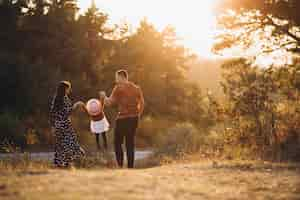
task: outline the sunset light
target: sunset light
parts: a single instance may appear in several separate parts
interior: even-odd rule
[[[192,0],[184,1],[178,1],[166,0],[162,1],[156,0],[151,1],[141,0],[133,0],[129,1],[115,0],[106,1],[102,0],[94,0],[98,8],[109,14],[111,23],[116,24],[126,21],[133,26],[133,28],[137,27],[140,21],[145,17],[157,28],[161,30],[169,25],[173,26],[176,30],[178,36],[184,45],[201,56],[205,57],[209,57],[213,54],[210,51],[213,41],[213,33],[215,21],[213,13],[213,7],[216,0],[206,0],[196,1]],[[86,10],[91,5],[91,1],[83,0],[79,0],[79,6],[82,10]]]
[[[279,200],[300,199],[300,0],[47,0],[0,0],[0,85],[2,89],[0,107],[0,199],[61,200],[71,199],[82,200],[193,200],[266,199]]]

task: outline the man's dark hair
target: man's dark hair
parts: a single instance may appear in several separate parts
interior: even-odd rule
[[[118,70],[117,73],[118,75],[124,77],[122,78],[128,79],[128,74],[127,70],[125,70],[121,69],[123,70]]]

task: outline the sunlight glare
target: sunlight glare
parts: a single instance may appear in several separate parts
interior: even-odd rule
[[[114,0],[107,1],[101,0],[95,0],[98,7],[109,15],[112,24],[116,24],[125,20],[133,26],[133,28],[136,28],[141,20],[145,17],[161,31],[164,28],[169,25],[175,27],[179,39],[182,39],[182,43],[187,47],[201,56],[206,57],[212,56],[211,49],[213,42],[213,33],[215,21],[215,17],[213,15],[213,7],[216,0],[204,0],[198,1],[192,0],[182,1],[166,0],[162,1],[156,0],[149,1],[143,0],[130,0],[132,1]],[[91,1],[79,0],[79,5],[84,11],[91,3]]]

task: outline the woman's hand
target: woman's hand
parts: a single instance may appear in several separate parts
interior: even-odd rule
[[[78,106],[83,107],[86,105],[81,101],[76,102],[73,106],[73,109],[77,109],[77,107],[80,107]]]

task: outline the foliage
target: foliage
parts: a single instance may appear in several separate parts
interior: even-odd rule
[[[146,20],[143,20],[137,30],[131,34],[126,26],[117,25],[112,27],[108,25],[109,16],[97,8],[94,3],[83,15],[78,13],[76,1],[72,0],[53,0],[47,1],[41,0],[27,1],[19,0],[13,1],[5,0],[0,2],[0,22],[2,29],[0,36],[0,65],[2,69],[0,74],[2,91],[10,90],[1,97],[0,113],[9,112],[16,113],[19,120],[18,125],[24,128],[19,134],[12,130],[11,135],[18,134],[25,135],[30,132],[30,138],[45,144],[52,144],[51,131],[47,121],[49,103],[54,94],[57,83],[61,80],[70,80],[73,86],[72,100],[81,100],[86,101],[90,98],[97,97],[97,90],[105,90],[109,91],[113,88],[115,71],[121,68],[128,69],[130,76],[130,80],[139,84],[144,92],[146,103],[145,115],[173,120],[190,121],[206,128],[212,124],[213,120],[209,123],[202,123],[203,119],[207,119],[205,110],[201,104],[202,95],[199,87],[192,83],[188,82],[186,76],[190,61],[195,58],[182,46],[177,44],[177,39],[173,28],[167,27],[161,32],[157,31],[153,25]],[[85,135],[89,122],[78,115],[74,120],[78,127],[78,132],[81,140],[86,141],[90,139]],[[107,111],[108,119],[113,119],[115,111]]]
[[[299,138],[298,122],[299,118],[298,109],[299,104],[297,100],[293,99],[291,96],[297,95],[297,88],[293,87],[295,80],[291,79],[286,79],[287,72],[292,73],[287,76],[293,78],[295,71],[296,64],[287,68],[268,68],[266,69],[253,66],[247,59],[235,59],[227,62],[223,65],[224,75],[223,87],[227,102],[223,106],[223,111],[225,114],[224,122],[226,123],[224,140],[229,133],[230,135],[228,143],[233,146],[239,146],[250,149],[255,155],[267,158],[279,159],[296,159],[298,152]],[[294,138],[292,143],[290,137]],[[230,128],[230,132],[227,132],[228,128]],[[286,151],[289,151],[289,155],[287,155]]]
[[[157,152],[158,155],[162,156],[169,156],[177,158],[179,158],[187,154],[195,153],[199,153],[201,148],[204,143],[204,136],[202,132],[190,123],[179,123],[174,126],[167,129],[166,130],[166,134],[165,132],[162,136],[161,142],[159,145]]]
[[[298,32],[300,25],[299,11],[300,3],[294,0],[278,0],[274,1],[256,0],[229,1],[222,0],[218,6],[218,23],[219,31],[216,37],[217,41],[214,47],[215,52],[221,54],[227,54],[244,57],[240,59],[234,59],[226,62],[223,66],[223,80],[222,84],[226,100],[216,106],[221,111],[224,128],[221,135],[224,139],[224,151],[230,147],[237,147],[231,149],[241,152],[270,159],[285,160],[290,159],[295,160],[299,159],[299,107],[299,57],[299,50],[300,40]]]
[[[26,141],[25,135],[22,134],[22,128],[20,124],[20,119],[15,115],[8,112],[7,112],[0,114],[0,131],[1,129],[0,141],[5,142],[9,145],[7,146],[15,146],[13,145],[18,144],[22,147],[25,147]]]
[[[220,13],[218,21],[219,25],[223,30],[217,37],[218,41],[215,46],[215,51],[219,52],[225,49],[239,46],[246,50],[251,47],[255,46],[259,53],[264,55],[281,50],[292,52],[299,53],[300,38],[298,32],[300,25],[300,19],[299,14],[300,2],[296,0],[280,0],[276,1],[254,0],[231,1],[225,0],[221,0],[219,6],[219,13]]]
[[[137,145],[142,147],[149,146],[155,147],[157,144],[161,143],[162,138],[161,138],[164,131],[175,124],[176,122],[173,121],[165,118],[156,118],[149,116],[145,116],[147,117],[143,117],[139,123],[139,126],[137,131],[139,140]]]

